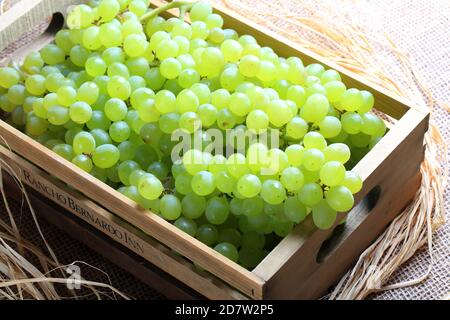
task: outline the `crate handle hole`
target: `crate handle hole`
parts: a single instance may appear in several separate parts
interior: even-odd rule
[[[344,243],[347,238],[353,231],[357,229],[364,220],[372,211],[376,207],[382,191],[380,186],[376,186],[348,213],[346,222],[335,227],[330,237],[323,242],[316,257],[316,262],[320,264],[323,262]]]
[[[63,28],[65,21],[63,14],[59,12],[57,12],[53,14],[50,22],[46,30],[45,31],[46,34],[55,34]]]

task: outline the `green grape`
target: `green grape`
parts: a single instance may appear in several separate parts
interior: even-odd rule
[[[73,104],[77,101],[77,92],[73,87],[69,86],[62,86],[60,87],[59,87],[56,93],[58,103],[63,106],[68,107]]]
[[[201,125],[202,124],[200,119],[196,113],[194,112],[187,112],[183,114],[182,114],[180,118],[179,119],[179,126],[180,128],[185,130],[190,133],[194,133],[196,131],[200,129]]]
[[[262,198],[258,196],[256,196],[257,197],[243,199],[241,207],[241,214],[246,216],[249,217],[254,217],[259,216],[263,213],[264,207],[264,202]]]
[[[262,88],[258,86],[254,86],[245,91],[245,93],[249,98],[251,102],[252,107],[255,109],[259,109],[263,111],[266,111],[269,104],[271,100],[267,92]]]
[[[173,79],[177,78],[180,74],[182,70],[182,68],[181,64],[177,59],[173,58],[168,58],[164,60],[163,60],[160,66],[160,71],[162,75],[163,76],[168,79]]]
[[[176,99],[175,95],[171,92],[166,90],[161,90],[156,94],[155,99],[155,106],[158,111],[162,114],[164,114],[171,113],[176,111]]]
[[[131,58],[127,60],[125,64],[129,71],[130,75],[134,76],[138,76],[142,78],[144,77],[147,71],[150,67],[149,66],[149,61],[144,57],[137,57],[135,58]]]
[[[345,176],[345,171],[346,173],[345,167],[340,162],[336,161],[331,161],[326,163],[325,163],[320,170],[320,178],[322,183],[328,186],[335,186],[340,184],[343,180]]]
[[[253,55],[248,55],[241,58],[239,65],[239,70],[243,76],[250,78],[254,77],[257,75],[260,65],[261,62],[259,58]]]
[[[305,90],[302,86],[298,85],[291,85],[287,90],[286,94],[286,98],[296,103],[296,104],[299,108],[303,106],[305,104],[307,96]]]
[[[290,192],[297,192],[304,184],[304,176],[301,170],[295,167],[289,167],[285,169],[284,169],[281,174],[280,180],[283,186]]]
[[[316,132],[310,132],[305,135],[303,139],[303,143],[306,149],[313,149],[311,148],[322,150],[326,149],[327,143],[325,139],[320,133]]]
[[[94,104],[97,100],[99,96],[99,89],[97,85],[93,82],[85,82],[83,85],[78,88],[77,93],[77,97],[78,101],[82,101],[87,103],[90,105]]]
[[[92,8],[87,5],[81,4],[83,5],[78,5],[73,7],[73,9],[69,12],[66,23],[70,29],[77,29],[89,27],[92,23],[94,19],[94,16]]]
[[[285,169],[289,166],[289,160],[287,156],[282,150],[278,149],[270,149],[267,155],[269,167],[264,167],[263,170],[265,169],[264,175],[271,174],[279,174]]]
[[[122,45],[123,39],[122,32],[120,27],[111,22],[112,23],[106,23],[101,25],[99,29],[99,36],[98,38],[100,42],[105,48],[118,47]]]
[[[332,186],[326,194],[326,200],[329,206],[333,209],[339,212],[345,212],[349,210],[353,207],[354,203],[354,199],[351,191],[347,187],[343,186]]]
[[[239,254],[239,264],[248,269],[252,269],[258,265],[262,260],[264,256],[263,251],[261,250],[255,250],[254,248],[250,247],[244,247],[244,246],[240,249]]]
[[[361,132],[367,135],[373,136],[377,135],[377,133],[383,130],[385,125],[384,125],[382,120],[375,115],[370,113],[365,113],[361,115],[362,123]]]
[[[176,100],[176,106],[179,113],[194,112],[196,112],[199,106],[199,100],[197,96],[193,91],[189,89],[184,89],[186,90],[181,91],[177,97]]]
[[[255,197],[260,193],[261,189],[261,182],[258,177],[252,174],[246,174],[239,179],[237,184],[237,188],[240,194],[247,198],[251,198]]]
[[[91,54],[91,52],[87,49],[79,45],[73,46],[70,52],[70,59],[72,63],[79,67],[84,67]]]
[[[192,175],[194,175],[198,173],[199,172],[204,171],[207,169],[207,165],[204,161],[203,153],[201,151],[194,149],[187,151],[183,156],[183,163],[185,167],[187,172]]]
[[[352,134],[356,134],[360,132],[362,128],[363,124],[363,122],[362,118],[358,113],[350,112],[345,112],[347,113],[343,114],[341,118],[342,128],[346,133]]]
[[[184,216],[190,219],[197,219],[201,217],[205,211],[206,209],[206,202],[205,197],[200,196],[196,195],[198,194],[190,193],[183,198],[182,203],[182,211]]]
[[[225,171],[221,171],[216,173],[215,174],[215,183],[218,190],[224,193],[231,194],[234,189],[236,183],[235,179],[227,172]]]
[[[218,113],[217,109],[212,105],[210,104],[204,104],[198,107],[197,114],[201,122],[202,126],[207,128],[210,127],[216,122]]]
[[[225,61],[230,62],[236,62],[240,59],[243,52],[243,48],[241,44],[237,41],[230,39],[229,40],[225,40],[221,45],[221,49],[224,55]]]
[[[107,118],[111,121],[120,121],[124,120],[126,116],[128,111],[127,106],[122,100],[115,98],[114,98],[107,101],[104,107],[104,112]]]
[[[193,39],[197,39],[206,40],[208,37],[210,33],[210,32],[205,22],[201,21],[194,21],[191,25],[192,35],[191,33],[191,38]]]
[[[338,118],[331,116],[327,116],[319,123],[320,133],[326,138],[333,138],[337,136],[338,136],[342,129],[342,127],[341,123]]]
[[[210,246],[214,245],[218,240],[219,236],[219,233],[216,227],[210,224],[205,224],[200,226],[197,230],[197,232],[196,236],[198,240],[207,245]]]
[[[39,136],[43,134],[47,131],[49,123],[46,119],[43,119],[36,116],[28,116],[26,120],[26,127],[25,129],[26,133],[32,136]]]
[[[48,45],[41,49],[40,53],[43,61],[48,65],[55,65],[63,63],[65,60],[65,54],[63,50],[57,46],[53,44],[48,44]]]
[[[25,125],[26,121],[26,116],[28,115],[24,112],[24,108],[22,106],[18,106],[12,111],[11,115],[11,119],[14,124],[18,126],[22,126]]]
[[[225,228],[220,231],[218,241],[221,243],[228,243],[233,245],[237,248],[241,247],[242,240],[242,236],[240,232],[236,229],[232,228]]]
[[[131,185],[130,180],[130,175],[134,172],[138,170],[140,170],[140,168],[139,164],[134,161],[130,160],[129,160],[122,162],[118,167],[118,175],[121,182],[125,185]]]
[[[237,179],[248,173],[249,173],[249,169],[247,165],[246,157],[244,155],[240,154],[232,154],[228,159],[226,165],[228,172],[233,178]]]
[[[213,197],[208,201],[206,209],[205,214],[206,217],[209,222],[210,223],[214,225],[219,225],[224,223],[227,219],[229,215],[229,206],[228,202],[225,198],[217,197]]]
[[[199,2],[194,4],[190,11],[190,17],[192,21],[197,21],[201,20],[202,21],[206,21],[207,17],[211,14],[212,14],[212,9],[211,5],[207,2]]]
[[[81,154],[76,156],[72,159],[72,163],[80,168],[86,172],[90,173],[91,172],[93,168],[93,164],[91,158],[85,155]]]
[[[104,112],[99,110],[96,110],[92,112],[91,119],[87,122],[87,126],[90,130],[97,129],[108,130],[110,126],[111,122],[109,120],[106,116]]]
[[[110,77],[116,76],[120,76],[126,79],[129,79],[130,75],[130,73],[127,66],[124,64],[119,62],[115,62],[111,64],[110,64],[107,69],[107,75]]]
[[[325,159],[324,155],[322,151],[314,148],[312,148],[304,151],[302,157],[302,161],[303,165],[307,170],[312,171],[316,171],[320,169],[323,165],[325,163]]]
[[[146,3],[144,1],[138,0],[134,0],[129,3],[128,8],[130,12],[134,13],[137,17],[141,17],[146,12],[148,7]]]
[[[325,161],[327,162],[332,161],[338,161],[343,164],[347,163],[349,160],[351,155],[349,147],[345,144],[341,143],[335,143],[326,147],[323,152],[325,157]]]
[[[329,206],[329,205],[326,200],[322,200],[312,208],[312,215],[314,223],[319,229],[325,230],[331,228],[334,224],[336,220],[337,212]]]
[[[109,133],[102,129],[98,129],[98,128],[90,131],[90,133],[94,138],[96,145],[97,146],[98,146],[106,144],[111,144],[112,142],[111,138],[109,134]]]
[[[65,107],[59,106],[56,105],[49,108],[47,112],[47,118],[49,123],[55,125],[63,125],[69,121],[70,120],[69,109]]]
[[[373,94],[367,91],[363,90],[359,92],[361,93],[363,99],[363,103],[362,104],[358,110],[359,113],[362,114],[366,113],[371,111],[374,106],[375,102],[375,100]]]
[[[139,20],[137,19],[128,19],[122,23],[122,33],[123,39],[124,39],[131,35],[142,35],[143,37],[143,26]]]
[[[362,188],[363,183],[361,177],[356,173],[352,171],[347,171],[344,178],[341,182],[340,184],[345,187],[347,188],[354,194],[358,193]]]
[[[230,202],[230,211],[233,215],[238,216],[242,215],[243,213],[242,209],[243,203],[243,199],[236,198],[232,198]]]
[[[98,146],[93,153],[93,157],[92,158],[93,162],[98,168],[105,169],[113,167],[119,160],[120,156],[120,153],[116,146],[115,146],[111,144],[103,144],[105,145]]]
[[[341,98],[340,103],[341,108],[347,111],[354,112],[358,111],[363,105],[364,103],[363,95],[361,93],[358,89],[350,88],[352,89],[347,89],[344,93]]]
[[[60,156],[69,161],[73,160],[74,155],[73,147],[67,144],[58,144],[52,148],[52,152],[53,151]]]
[[[160,180],[151,174],[144,174],[139,180],[138,185],[138,189],[141,196],[148,200],[153,200],[157,199],[163,194],[164,188]],[[167,203],[169,206],[173,205],[172,200],[168,200],[162,201],[165,198],[161,199],[161,211],[163,211],[163,203]],[[169,220],[174,220],[180,216],[175,212],[171,219],[165,216],[163,217]],[[181,203],[180,205],[180,211],[181,209]],[[167,215],[167,211],[165,214]]]
[[[222,88],[231,92],[236,90],[237,87],[243,83],[245,79],[244,78],[239,71],[238,68],[233,66],[234,67],[229,67],[224,70],[223,71],[220,75],[220,84]]]
[[[261,197],[268,203],[274,205],[282,203],[286,198],[286,191],[282,184],[279,181],[270,179],[263,182],[261,192]]]
[[[175,183],[175,187],[178,193],[185,195],[186,195],[193,192],[191,185],[192,180],[192,176],[185,172],[178,175],[180,176],[176,178]]]
[[[312,207],[319,203],[323,198],[323,191],[319,184],[315,183],[306,183],[299,191],[298,195],[298,199],[304,204],[309,207]]]
[[[296,197],[288,197],[284,203],[284,215],[288,220],[297,224],[302,222],[306,217],[308,213],[306,208],[304,204]]]
[[[128,180],[129,178],[129,183],[131,186],[135,186],[137,187],[141,178],[146,175],[147,175],[147,172],[143,170],[137,169],[130,174]]]
[[[225,89],[218,89],[211,94],[211,103],[219,110],[224,109],[228,107],[229,101],[231,96],[229,92]]]
[[[114,142],[120,143],[126,141],[130,137],[131,131],[131,130],[128,124],[124,121],[117,121],[119,122],[115,122],[110,126],[109,131],[111,138]]]
[[[333,81],[341,81],[341,77],[338,72],[332,69],[330,69],[323,72],[320,77],[321,83],[325,84],[330,82]]]
[[[215,246],[213,249],[229,259],[235,262],[237,262],[239,258],[239,254],[236,248],[233,244],[224,242],[225,243],[220,243]]]
[[[150,164],[158,160],[158,157],[156,152],[153,147],[145,144],[142,144],[137,147],[135,151],[135,156],[134,160],[142,167],[140,168],[148,168]]]
[[[37,96],[41,96],[45,93],[46,89],[45,83],[46,79],[44,76],[40,75],[32,75],[26,79],[25,84],[27,91],[33,95]]]
[[[50,73],[46,78],[45,84],[46,88],[49,92],[55,93],[62,85],[61,84],[65,79],[65,77],[60,73]]]
[[[208,86],[204,84],[200,83],[196,83],[190,88],[197,96],[199,100],[200,104],[205,104],[210,103],[211,97],[211,92]]]
[[[107,22],[113,20],[117,15],[120,11],[120,5],[118,1],[114,0],[101,0],[97,8],[99,17],[100,17],[102,22]]]
[[[68,129],[65,134],[65,142],[68,144],[73,145],[73,142],[75,137],[78,133],[82,132],[82,129],[79,127],[75,127]]]
[[[164,31],[164,29],[165,19],[159,16],[156,17],[152,19],[149,19],[146,25],[145,31],[147,35],[149,38],[158,31]]]
[[[181,230],[193,237],[195,237],[195,236],[197,232],[197,226],[196,222],[192,220],[185,217],[182,217],[175,221],[174,225]]]
[[[76,123],[80,124],[84,124],[88,122],[91,118],[93,112],[91,108],[87,103],[80,101],[71,105],[69,111],[70,119]]]
[[[132,93],[138,89],[145,88],[146,86],[146,82],[144,78],[143,77],[134,75],[135,76],[131,76],[128,80],[130,84]]]
[[[82,42],[83,46],[87,49],[93,51],[98,50],[102,45],[100,39],[100,28],[96,26],[91,26],[83,31]]]
[[[246,122],[247,128],[254,131],[257,133],[261,133],[268,129],[269,125],[269,117],[264,111],[260,110],[253,110],[247,115]]]
[[[183,88],[189,88],[196,83],[200,82],[200,76],[198,72],[197,71],[193,69],[188,68],[183,70],[182,70],[178,77],[178,81],[179,85]]]
[[[298,140],[302,139],[307,133],[309,129],[309,127],[305,120],[304,121],[301,117],[295,116],[286,126],[286,135],[290,138]]]
[[[112,98],[116,98],[120,99],[124,101],[128,99],[130,97],[131,93],[131,87],[129,82],[124,78],[120,76],[114,76],[109,79],[107,86],[108,93]]]
[[[111,47],[102,52],[102,58],[106,64],[108,66],[114,63],[123,63],[125,60],[125,54],[121,48],[119,47]]]
[[[207,171],[201,171],[194,175],[191,182],[191,186],[194,193],[200,196],[205,196],[209,195],[214,192],[215,188],[216,188],[215,183],[215,179],[213,174]]]
[[[231,95],[228,108],[232,112],[237,116],[239,117],[243,117],[247,115],[251,110],[251,107],[250,100],[247,95],[246,95],[242,93],[235,93]]]
[[[305,150],[303,146],[296,144],[294,144],[286,148],[285,152],[288,158],[289,165],[296,167],[298,167],[302,165],[303,161],[303,153]]]
[[[169,220],[171,221],[176,220],[181,216],[182,208],[180,200],[175,196],[173,195],[165,195],[161,198],[160,203],[160,208],[161,214],[164,219]]]
[[[168,113],[162,115],[159,120],[159,127],[163,133],[170,134],[171,134],[176,130],[179,128],[180,117],[178,113]]]
[[[17,84],[12,86],[8,89],[7,95],[6,93],[8,99],[12,104],[17,105],[23,105],[24,102],[27,95],[26,88],[21,84]]]
[[[290,121],[291,121],[294,116],[291,111],[288,105],[285,101],[281,100],[272,100],[269,104],[267,108],[267,113],[269,117],[269,119],[272,124],[277,127],[281,127],[285,125]]]
[[[304,105],[300,110],[300,114],[302,118],[309,122],[318,123],[324,119],[328,112],[329,108],[329,103],[327,99],[324,95],[316,93],[308,97]]]
[[[341,101],[342,98],[347,89],[344,83],[340,81],[331,81],[324,84],[324,88],[325,88],[328,99],[331,103],[335,103]]]
[[[147,171],[152,174],[156,176],[158,179],[163,180],[168,177],[169,169],[165,163],[161,162],[154,162],[148,167]]]

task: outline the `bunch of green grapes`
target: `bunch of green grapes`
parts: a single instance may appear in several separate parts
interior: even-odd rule
[[[254,268],[283,236],[310,216],[318,228],[327,229],[336,225],[337,212],[346,212],[354,206],[353,195],[362,189],[362,180],[351,168],[385,135],[386,125],[371,111],[375,102],[371,92],[346,87],[338,73],[319,64],[304,65],[299,57],[281,57],[269,47],[260,45],[252,35],[239,35],[235,30],[224,28],[223,18],[207,3],[172,2],[160,11],[149,9],[150,0],[101,0],[75,6],[66,19],[68,28],[58,32],[54,42],[28,55],[20,66],[14,65],[0,69],[0,106],[8,115],[7,121],[69,161],[116,189],[145,208],[173,223],[182,230],[247,268]],[[277,129],[279,142],[275,147],[253,139],[242,149],[206,151],[196,146],[184,151],[180,161],[174,161],[172,154],[177,143],[171,135],[179,129],[206,144],[208,129],[216,129],[225,137],[230,130],[242,130],[258,137]],[[190,14],[190,24],[181,17],[165,19],[157,14],[175,6]]]

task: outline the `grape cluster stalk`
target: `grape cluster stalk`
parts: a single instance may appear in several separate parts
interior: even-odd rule
[[[346,87],[338,72],[317,64],[304,65],[299,57],[281,57],[269,47],[260,45],[252,35],[239,35],[235,30],[224,28],[224,21],[207,2],[174,1],[158,9],[150,9],[150,0],[91,0],[72,9],[67,18],[67,28],[58,32],[53,43],[28,55],[20,65],[14,64],[0,69],[0,107],[6,113],[8,122],[64,158],[111,186],[143,207],[171,222],[180,229],[248,269],[254,268],[293,227],[310,217],[318,229],[328,229],[335,225],[338,212],[346,212],[354,206],[354,195],[362,189],[362,179],[350,169],[385,135],[385,123],[371,111],[376,101],[370,92]],[[234,131],[235,137],[252,135],[240,149],[226,142],[222,148],[204,149],[213,140],[209,132],[213,128],[224,140]],[[177,144],[172,135],[179,130],[201,143],[182,150],[179,159],[174,159],[173,152]],[[257,138],[274,129],[277,133],[277,144],[263,143]],[[180,8],[180,17],[164,18],[160,15],[171,8]]]

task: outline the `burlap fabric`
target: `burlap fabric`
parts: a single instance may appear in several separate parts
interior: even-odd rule
[[[292,22],[292,17],[313,18],[321,15],[323,7],[332,8],[334,19],[345,17],[357,25],[364,26],[364,34],[375,39],[380,39],[380,43],[388,38],[402,51],[409,55],[416,71],[420,73],[437,101],[432,119],[438,126],[447,142],[450,138],[450,114],[441,107],[450,100],[450,42],[447,34],[450,29],[450,2],[443,0],[429,1],[425,0],[373,1],[332,0],[312,1],[294,1],[216,0],[218,2],[276,31],[284,30],[283,35],[302,43],[306,41],[323,41],[325,45],[330,45],[326,39],[314,32]],[[450,228],[448,223],[436,232],[433,239],[434,264],[429,279],[412,287],[397,289],[370,295],[368,299],[439,299],[450,293]],[[159,296],[147,288],[143,289],[125,273],[102,259],[81,245],[63,236],[57,237],[51,236],[58,232],[50,227],[47,233],[50,237],[52,246],[61,247],[59,251],[61,260],[68,262],[82,257],[111,275],[117,275],[112,281],[112,285],[141,298],[158,298]],[[430,263],[430,259],[427,250],[421,250],[398,270],[387,283],[395,283],[419,277],[425,273]],[[385,72],[400,84],[407,85],[409,80],[399,71],[398,62],[381,46],[374,46],[380,58],[375,62],[383,65]],[[6,51],[0,54],[0,59],[31,38],[34,34],[30,34],[20,40]],[[447,190],[444,196],[447,219],[450,206],[450,196]],[[97,279],[93,273],[94,280],[101,281],[101,276]],[[289,23],[284,18],[288,12]],[[73,255],[74,251],[81,256]],[[368,66],[369,74],[372,67]]]

